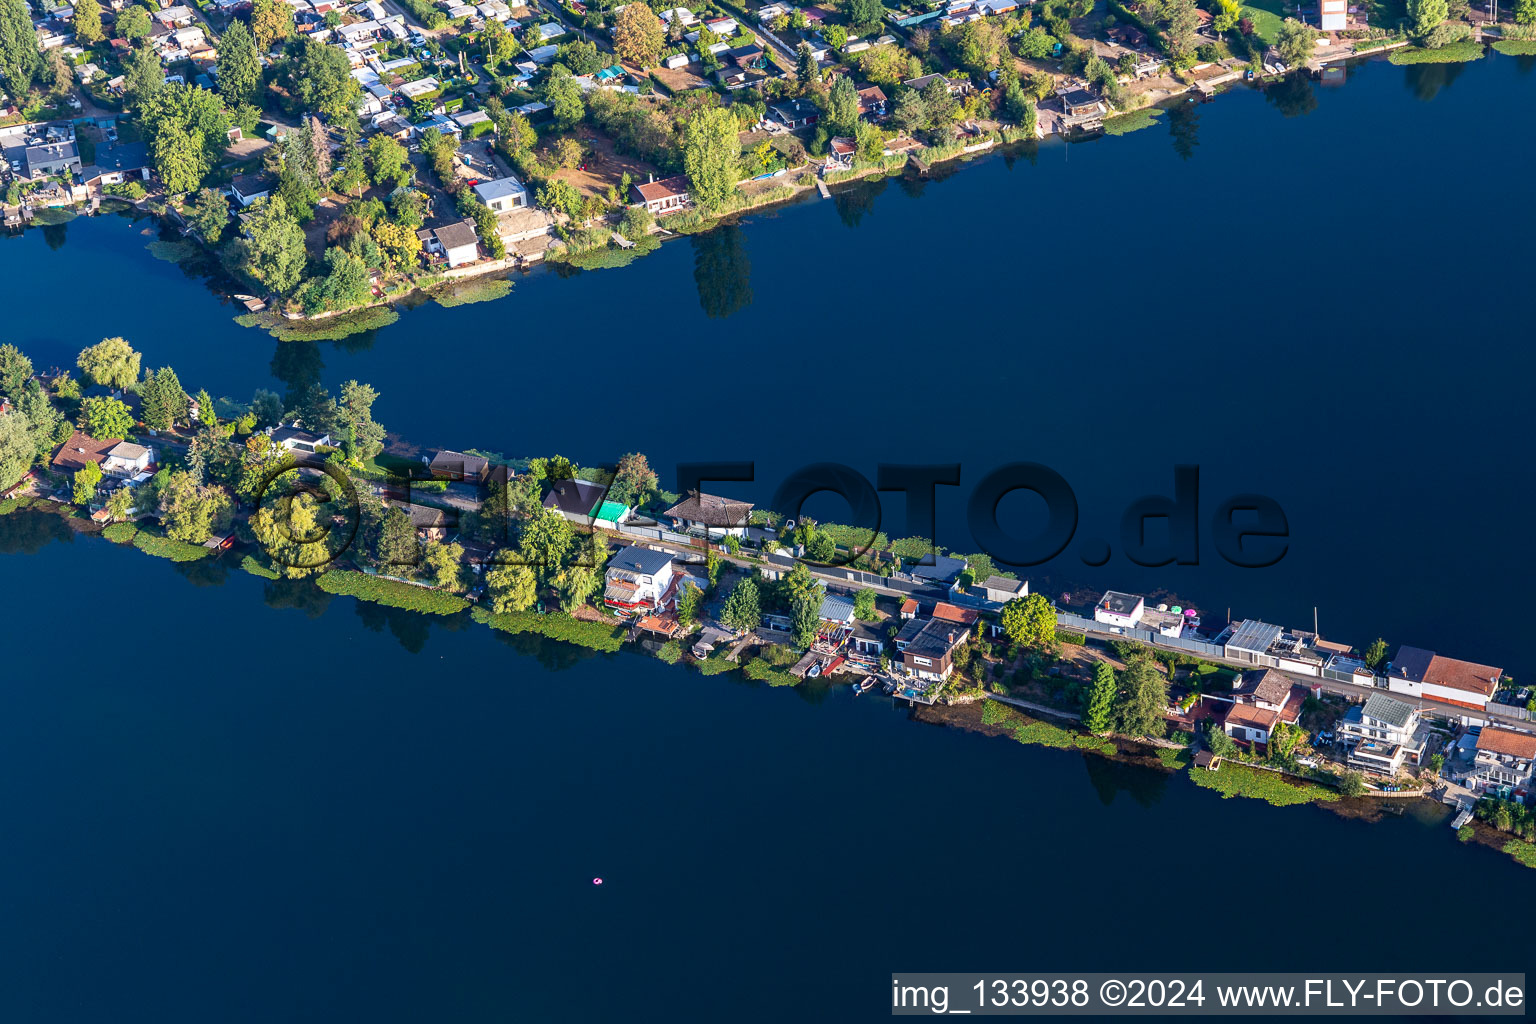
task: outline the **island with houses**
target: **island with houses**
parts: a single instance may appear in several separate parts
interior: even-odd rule
[[[81,350],[74,369],[38,368],[14,345],[0,345],[0,531],[46,520],[178,563],[229,564],[298,601],[346,596],[413,614],[449,617],[609,653],[632,649],[708,675],[730,673],[765,686],[838,686],[865,699],[894,701],[915,715],[1030,743],[1149,762],[1230,796],[1361,809],[1414,798],[1441,803],[1461,840],[1491,844],[1536,867],[1536,817],[1529,806],[1536,749],[1536,698],[1505,669],[1382,638],[1339,640],[1255,618],[1231,618],[1163,594],[1094,591],[1020,577],[982,552],[947,551],[924,537],[895,538],[710,491],[668,492],[644,454],[632,451],[608,466],[579,466],[560,456],[509,458],[491,451],[422,449],[389,435],[373,417],[375,389],[352,379],[333,392],[308,384],[282,396],[259,389],[244,403],[188,389],[171,366],[152,370],[126,339],[111,337]]]

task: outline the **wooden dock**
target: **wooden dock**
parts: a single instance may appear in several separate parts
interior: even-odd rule
[[[636,243],[629,240],[616,232],[612,232],[611,236],[614,243],[622,249],[628,250],[634,248]]]
[[[831,198],[831,194],[824,180],[818,178],[816,182],[818,190],[822,198]]]
[[[932,166],[926,161],[914,154],[909,154],[909,160],[917,169],[920,174],[925,176],[929,174]]]

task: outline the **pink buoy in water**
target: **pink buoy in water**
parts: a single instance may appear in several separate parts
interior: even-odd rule
[[[600,877],[594,877],[591,883],[595,886],[599,886],[603,885],[603,879]]]

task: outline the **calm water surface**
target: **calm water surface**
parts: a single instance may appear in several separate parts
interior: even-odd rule
[[[54,642],[10,646],[0,741],[0,811],[12,825],[0,850],[0,1018],[39,1022],[868,1020],[886,1018],[890,970],[1130,970],[1527,969],[1533,899],[1526,870],[1493,850],[1460,846],[1440,819],[1361,823],[1320,810],[1227,799],[1155,772],[914,723],[881,698],[767,689],[679,670],[636,655],[582,657],[557,646],[507,643],[483,628],[457,630],[312,593],[301,602],[256,578],[204,566],[189,572],[101,541],[51,539],[16,516],[0,519],[0,579],[29,598],[9,610],[7,631]],[[1421,893],[1412,937],[1388,947],[1339,947],[1328,935],[1341,890]],[[1258,918],[1238,922],[1237,909],[1258,879],[1270,879],[1275,902]],[[74,642],[81,622],[97,622],[99,665],[85,668]],[[1448,955],[1431,938],[1440,933],[1479,937]],[[1208,929],[1234,929],[1232,941],[1192,941]]]
[[[1336,969],[1340,949],[1304,936],[1333,913],[1339,882],[1425,894],[1421,935],[1443,923],[1476,940],[1478,968],[1525,969],[1532,907],[1525,871],[1494,852],[1457,846],[1443,825],[1402,819],[1368,826],[1316,810],[1221,800],[1178,779],[910,723],[880,701],[763,690],[626,655],[600,659],[385,612],[205,567],[185,571],[102,543],[68,542],[11,522],[0,527],[9,705],[0,725],[9,839],[0,846],[0,1017],[20,1021],[862,1019],[883,1016],[890,969]],[[1079,536],[1117,543],[1108,566],[1087,570],[1072,549],[1032,577],[1173,591],[1202,607],[1283,622],[1363,645],[1376,635],[1506,666],[1520,679],[1529,661],[1517,617],[1534,564],[1527,529],[1530,234],[1518,217],[1477,215],[1508,202],[1501,184],[1536,160],[1531,63],[1496,56],[1465,68],[1364,66],[1339,89],[1242,90],[1121,139],[983,159],[940,181],[892,181],[666,246],[623,271],[523,276],[505,301],[450,309],[422,306],[376,334],[330,345],[282,345],[232,323],[233,309],[176,266],[145,258],[143,224],[101,217],[0,240],[6,338],[48,365],[114,333],[216,395],[358,377],[380,388],[379,419],[419,443],[604,461],[639,447],[660,467],[709,458],[756,460],[759,483],[729,488],[763,502],[788,472],[809,462],[962,462],[963,487],[940,503],[940,541],[970,550],[962,515],[968,487],[1000,463],[1039,460],[1067,476],[1082,508]],[[1202,467],[1202,516],[1234,492],[1272,495],[1289,514],[1292,548],[1273,569],[1232,569],[1204,538],[1201,566],[1140,570],[1117,552],[1119,510],[1144,493],[1169,490],[1176,463]],[[1230,907],[1218,869],[1275,879],[1289,924],[1247,926],[1240,942],[1190,942]],[[1453,969],[1431,942],[1407,938],[1400,949],[1357,948],[1345,967]],[[1036,510],[1011,498],[1004,515],[1027,526]],[[900,502],[891,502],[885,529],[902,533]]]

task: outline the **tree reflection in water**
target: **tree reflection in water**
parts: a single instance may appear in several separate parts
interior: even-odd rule
[[[1170,777],[1168,773],[1150,768],[1107,759],[1096,755],[1084,754],[1083,760],[1089,779],[1102,803],[1108,807],[1120,792],[1126,792],[1141,807],[1152,807],[1162,800]]]
[[[1265,99],[1285,117],[1305,116],[1317,108],[1317,99],[1311,81],[1302,73],[1292,73],[1279,80],[1266,86],[1263,90]]]
[[[707,316],[714,318],[728,317],[750,305],[754,298],[750,284],[750,262],[745,250],[745,233],[737,224],[727,224],[710,231],[688,236],[694,248],[694,275],[701,307]]]

